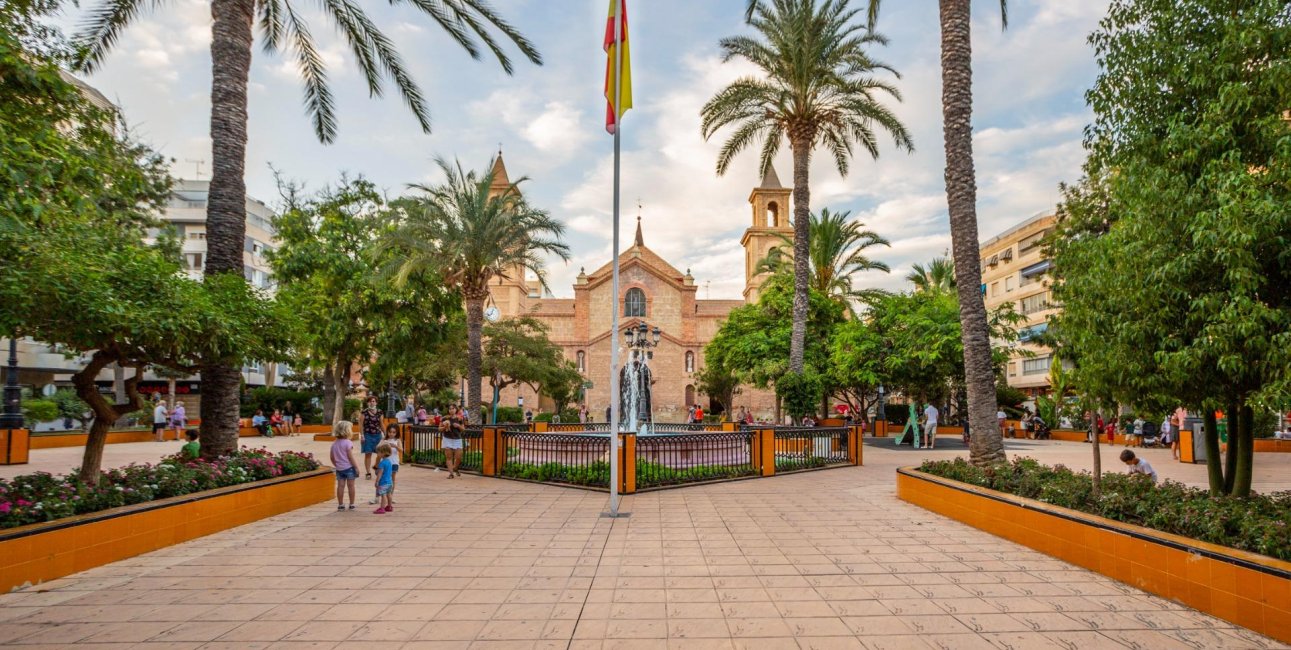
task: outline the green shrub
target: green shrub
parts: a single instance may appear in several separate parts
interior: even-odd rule
[[[57,403],[51,400],[41,399],[30,399],[22,401],[22,410],[28,426],[57,419],[60,417],[59,408]]]
[[[597,461],[584,465],[567,465],[559,463],[547,463],[539,465],[528,463],[506,463],[503,467],[502,476],[542,482],[559,482],[577,485],[605,487],[609,486],[610,465],[603,461]]]
[[[795,420],[815,411],[821,403],[823,388],[822,378],[813,372],[808,370],[800,374],[788,373],[782,376],[776,381],[775,388],[778,397],[783,400],[783,407]]]
[[[80,420],[89,409],[88,405],[78,397],[74,390],[65,388],[59,389],[49,399],[57,404],[60,416]]]
[[[1105,473],[1101,483],[1101,496],[1094,497],[1091,473],[1073,471],[1062,466],[1046,466],[1031,458],[1016,458],[1010,463],[980,468],[960,458],[952,461],[925,461],[919,470],[941,477],[1041,501],[1118,521],[1285,560],[1291,559],[1291,491],[1251,496],[1244,499],[1229,497],[1212,498],[1207,491],[1167,480],[1156,486],[1148,476],[1119,473]]]
[[[497,423],[518,423],[523,422],[524,418],[522,409],[518,407],[503,406],[499,406],[497,410]]]
[[[244,395],[240,407],[240,416],[246,418],[252,417],[257,409],[261,409],[267,417],[271,415],[274,409],[282,409],[289,401],[295,410],[302,415],[302,422],[309,424],[322,423],[321,407],[315,406],[314,400],[318,399],[321,403],[321,394],[275,387],[258,387],[250,390]]]

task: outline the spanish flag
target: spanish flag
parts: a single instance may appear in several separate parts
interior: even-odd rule
[[[626,0],[610,0],[603,47],[608,56],[606,67],[605,84],[605,96],[607,100],[606,121],[606,129],[608,133],[615,133],[620,119],[626,111],[632,107],[632,94]],[[621,104],[615,111],[616,51],[615,16],[619,17],[621,28],[619,40],[622,44],[621,67],[621,86],[619,92]]]

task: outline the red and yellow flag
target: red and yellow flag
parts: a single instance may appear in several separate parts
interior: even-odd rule
[[[625,112],[632,107],[632,94],[626,0],[610,0],[603,47],[608,56],[606,67],[605,84],[605,96],[607,100],[606,119],[606,131],[612,134],[616,131],[619,121]],[[621,66],[620,107],[615,108],[616,54],[615,18],[619,17],[621,28],[619,41],[622,45]]]

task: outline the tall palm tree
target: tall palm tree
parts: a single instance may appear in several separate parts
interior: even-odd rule
[[[927,292],[940,292],[949,293],[956,290],[955,268],[952,261],[944,257],[939,257],[932,260],[926,267],[918,262],[912,266],[912,271],[906,276],[906,280],[914,284],[916,291]]]
[[[510,184],[500,192],[493,189],[495,174],[492,170],[485,174],[464,171],[460,165],[438,157],[437,163],[448,179],[439,186],[412,185],[421,195],[406,198],[393,213],[391,228],[377,244],[378,257],[391,260],[385,269],[397,283],[414,273],[427,269],[438,273],[445,284],[461,291],[466,307],[468,338],[467,378],[468,382],[468,403],[477,422],[482,422],[481,380],[483,314],[490,279],[513,279],[510,274],[532,271],[546,290],[547,286],[543,258],[551,254],[566,261],[571,257],[568,246],[561,241],[565,227],[543,210],[529,205],[517,188],[527,177]]]
[[[871,288],[856,288],[853,282],[856,275],[868,271],[890,272],[888,265],[880,261],[873,260],[866,256],[866,250],[874,246],[890,246],[890,242],[873,231],[865,230],[862,221],[848,221],[849,212],[831,212],[825,207],[817,214],[809,215],[810,247],[809,253],[810,287],[846,304],[850,310],[855,302],[869,302],[887,292]],[[788,237],[780,236],[786,246],[773,248],[755,268],[755,273],[793,272],[793,264],[792,243]]]
[[[305,106],[320,142],[332,143],[336,134],[333,100],[327,81],[327,72],[308,25],[290,0],[210,0],[212,19],[211,63],[212,67],[211,108],[212,173],[207,206],[207,254],[205,274],[243,273],[246,192],[244,176],[247,139],[247,90],[254,30],[258,25],[266,52],[287,50],[297,62],[304,84]],[[429,111],[419,88],[408,73],[393,44],[353,0],[328,0],[318,3],[346,40],[372,96],[382,95],[384,78],[389,77],[424,131],[430,132]],[[514,68],[491,29],[497,31],[531,61],[541,65],[541,56],[529,41],[482,0],[410,0],[413,6],[426,13],[476,60],[481,57],[481,44],[491,52],[509,75]],[[226,455],[237,448],[239,370],[226,359],[204,359],[202,368],[201,439],[204,456]],[[124,31],[145,9],[158,5],[140,0],[103,0],[91,13],[79,40],[84,53],[78,67],[88,72],[98,67]]]
[[[907,129],[879,99],[880,94],[900,100],[899,90],[874,76],[879,72],[901,77],[892,67],[870,58],[867,49],[887,42],[885,38],[853,22],[857,11],[848,8],[848,0],[769,0],[750,7],[748,22],[758,35],[730,37],[720,41],[724,61],[741,58],[760,68],[760,76],[740,78],[713,96],[701,110],[702,132],[705,140],[729,125],[734,129],[718,153],[717,174],[724,174],[737,154],[760,140],[760,172],[765,173],[786,139],[793,154],[794,256],[794,299],[789,371],[803,372],[810,277],[810,225],[809,165],[812,152],[818,145],[828,149],[840,174],[846,175],[857,144],[873,158],[878,158],[878,129],[889,133],[899,149],[914,149]]]
[[[972,141],[972,76],[970,0],[939,0],[940,11],[943,121],[945,157],[945,179],[962,334],[970,427],[974,434],[971,438],[970,461],[981,466],[1006,460],[1001,433],[995,419],[997,407],[995,378],[990,339],[990,327],[981,290],[981,270],[976,209],[976,188]],[[870,27],[876,24],[882,0],[869,0],[868,15]],[[1002,24],[1007,28],[1007,0],[999,0]]]

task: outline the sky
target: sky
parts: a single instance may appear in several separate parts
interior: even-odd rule
[[[396,45],[431,106],[432,132],[425,134],[388,84],[384,97],[371,98],[343,42],[312,3],[298,3],[321,44],[337,105],[339,136],[331,146],[318,143],[303,107],[301,87],[293,61],[255,46],[251,73],[246,180],[249,194],[273,205],[278,199],[272,168],[316,190],[347,174],[368,177],[392,196],[405,193],[408,184],[442,181],[434,160],[439,155],[483,171],[501,146],[511,180],[529,177],[520,187],[531,202],[566,224],[571,261],[552,260],[546,269],[553,294],[568,298],[580,268],[595,269],[611,258],[612,138],[605,133],[603,96],[605,0],[494,0],[495,8],[535,43],[545,59],[542,66],[530,65],[512,48],[515,72],[509,77],[493,59],[474,61],[411,3],[360,3]],[[699,107],[727,83],[755,71],[745,62],[721,62],[718,39],[752,32],[743,22],[744,0],[629,0],[635,108],[623,120],[623,241],[629,245],[636,216],[641,215],[646,245],[696,278],[700,298],[740,298],[745,273],[740,236],[751,223],[749,192],[758,182],[756,149],[741,155],[723,177],[715,173],[716,154],[727,131],[706,142],[700,134]],[[974,131],[979,227],[983,240],[1057,204],[1060,182],[1079,179],[1082,130],[1092,117],[1083,97],[1099,71],[1087,39],[1106,9],[1106,0],[1011,0],[1008,30],[1001,30],[997,2],[973,2]],[[900,151],[884,137],[877,160],[862,153],[842,178],[827,156],[817,155],[811,166],[812,210],[846,211],[892,243],[871,255],[893,267],[890,274],[869,273],[857,279],[858,286],[905,290],[910,266],[947,253],[950,239],[943,180],[937,2],[886,1],[877,29],[891,41],[872,55],[898,70],[901,100],[883,99],[913,134],[915,152]],[[134,135],[174,160],[174,176],[209,178],[210,4],[196,0],[151,4],[124,34],[103,68],[86,79],[121,107]],[[74,31],[95,1],[89,0],[60,19]],[[786,146],[774,165],[782,182],[791,183],[791,161]]]

